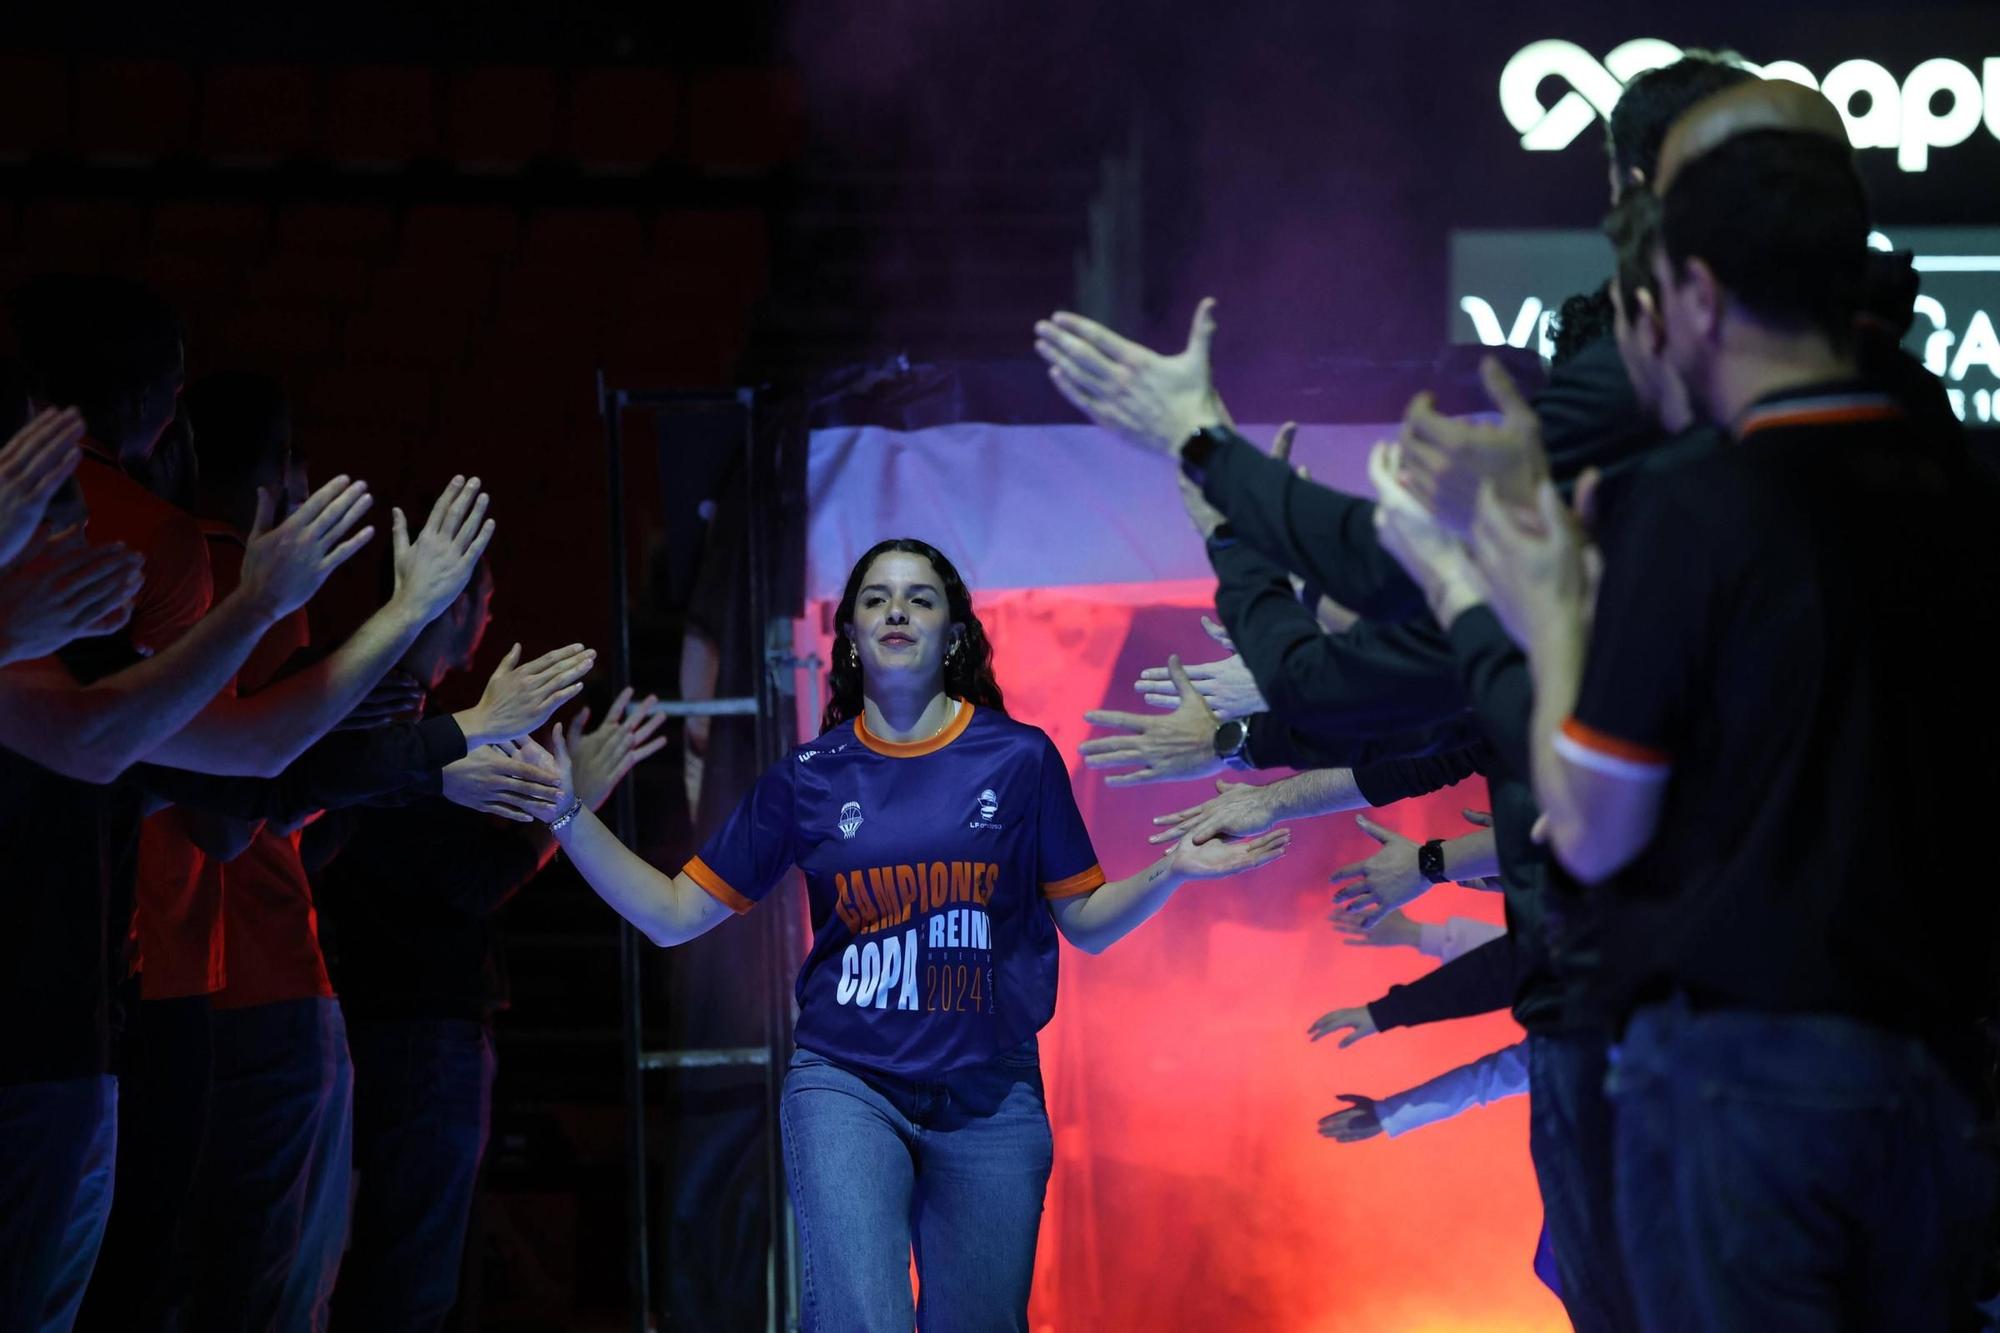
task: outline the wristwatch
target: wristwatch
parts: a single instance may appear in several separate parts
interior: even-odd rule
[[[1242,768],[1248,767],[1248,761],[1244,754],[1248,738],[1248,724],[1240,719],[1233,719],[1218,724],[1213,735],[1214,754],[1233,767]]]
[[[1197,486],[1205,485],[1207,464],[1216,449],[1229,439],[1222,426],[1205,426],[1192,433],[1183,445],[1180,455],[1180,460],[1184,474]]]
[[[1418,870],[1433,885],[1445,883],[1448,878],[1445,867],[1444,844],[1442,840],[1432,839],[1421,844],[1418,850]]]

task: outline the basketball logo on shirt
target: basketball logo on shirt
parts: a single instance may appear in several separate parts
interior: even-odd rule
[[[978,797],[978,817],[968,825],[973,829],[988,829],[1001,827],[995,821],[999,806],[997,795],[992,789],[984,789]]]
[[[845,839],[852,839],[863,821],[860,803],[851,801],[844,804],[841,809],[838,824]]]

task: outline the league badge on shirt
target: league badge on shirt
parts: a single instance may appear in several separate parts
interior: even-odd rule
[[[858,802],[849,801],[842,806],[838,823],[845,839],[852,839],[863,822],[861,807]]]
[[[977,817],[967,825],[972,829],[996,829],[1001,826],[995,822],[999,808],[997,794],[990,787],[979,794],[977,806]]]

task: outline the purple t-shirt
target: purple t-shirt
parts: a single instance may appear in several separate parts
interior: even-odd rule
[[[767,771],[684,873],[737,912],[748,911],[796,864],[807,880],[815,938],[797,981],[797,1044],[836,1061],[907,1077],[926,1077],[981,1063],[1026,1041],[1052,1017],[1057,992],[1058,934],[1047,900],[1093,890],[1105,882],[1058,752],[1043,731],[966,703],[946,730],[928,742],[901,744],[876,740],[858,718],[809,741]]]

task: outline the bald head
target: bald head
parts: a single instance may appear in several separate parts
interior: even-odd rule
[[[1761,130],[1785,130],[1824,136],[1845,145],[1849,142],[1845,125],[1834,105],[1820,93],[1787,79],[1758,79],[1737,85],[1700,101],[1673,124],[1662,145],[1655,184],[1656,191],[1664,195],[1686,163],[1743,133]]]

